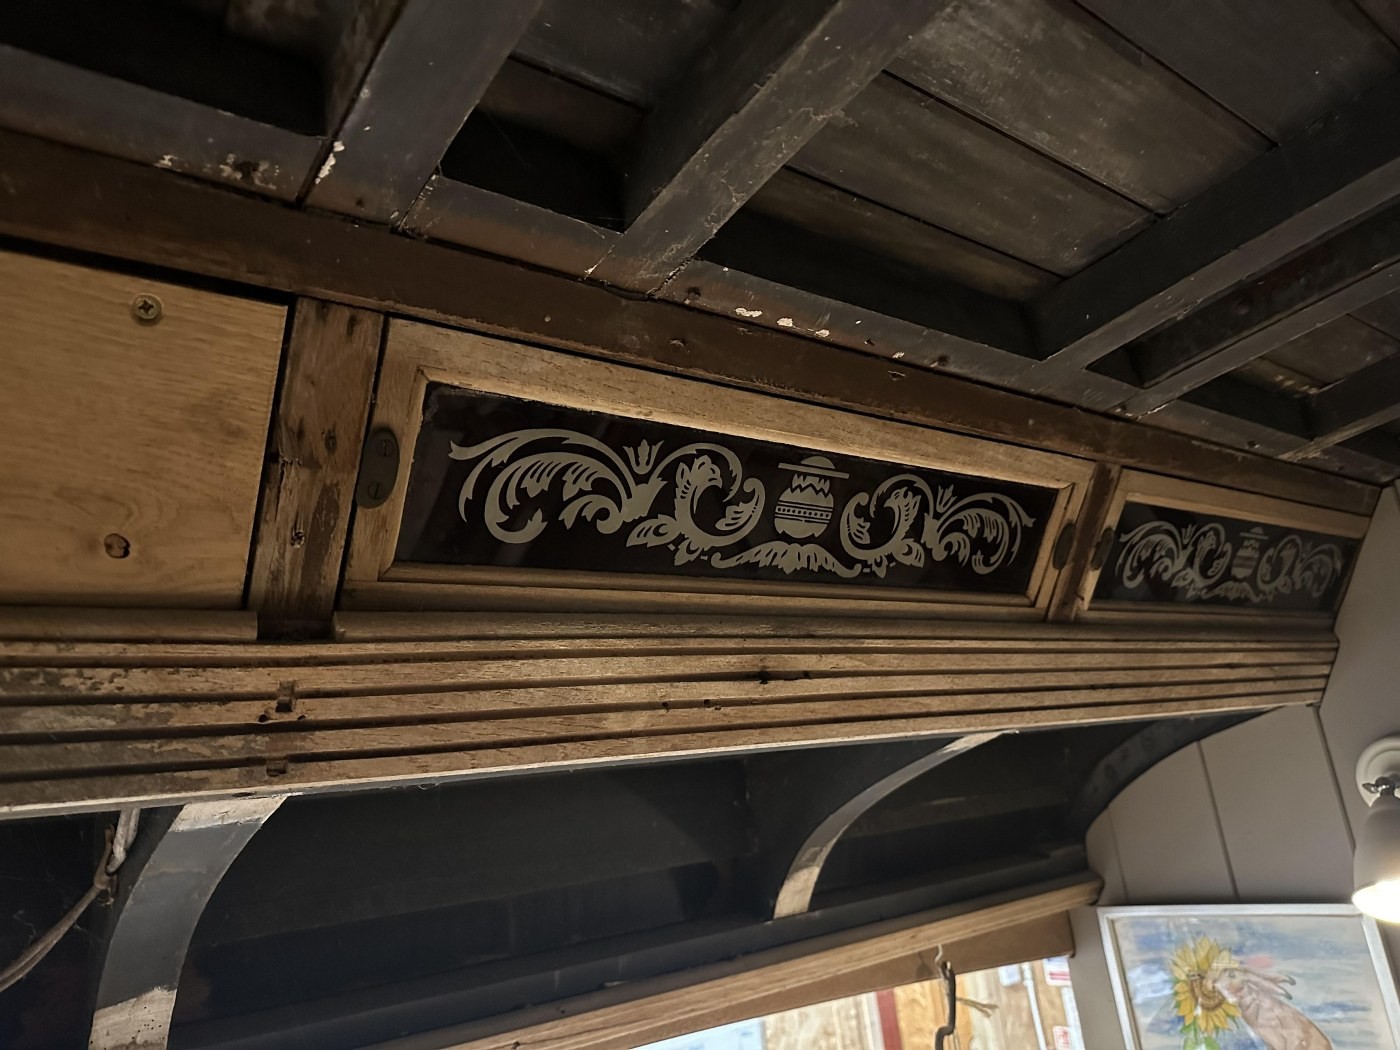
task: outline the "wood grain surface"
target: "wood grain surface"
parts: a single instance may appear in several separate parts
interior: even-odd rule
[[[0,600],[12,603],[232,608],[240,606],[285,315],[280,306],[19,255],[0,253],[0,338],[7,379],[0,387],[0,429],[7,451],[0,474]],[[159,320],[141,324],[132,313],[139,295],[159,301]]]

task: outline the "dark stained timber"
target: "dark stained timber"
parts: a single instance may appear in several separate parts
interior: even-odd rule
[[[1400,123],[1393,118],[1400,101],[1400,77],[1392,77],[1350,106],[1252,162],[1098,262],[1042,295],[1034,304],[1047,376],[1068,365],[1085,366],[1212,298],[1400,195]]]
[[[401,221],[433,173],[452,141],[529,24],[540,0],[512,0],[508,4],[481,0],[407,0],[374,61],[307,199],[311,205],[385,223]]]
[[[1148,389],[1124,405],[1130,416],[1149,412],[1199,386],[1357,309],[1400,288],[1400,207],[1392,206],[1203,308],[1180,323],[1127,348]]]
[[[1312,400],[1313,425],[1316,435],[1310,443],[1289,458],[1300,458],[1400,418],[1400,355],[1383,360],[1319,392]]]
[[[916,32],[947,0],[747,0],[650,113],[625,165],[626,235],[591,273],[599,281],[652,292],[677,271],[770,177],[894,58]]]
[[[1081,0],[1082,5],[1196,86],[1279,142],[1290,138],[1312,123],[1339,108],[1400,65],[1400,54],[1357,7],[1381,8],[1388,0],[1361,0],[1360,4],[1293,0],[1269,0],[1265,4],[1232,0]]]
[[[1006,594],[1026,594],[1057,490],[843,456],[433,385],[427,391],[407,492],[396,560],[402,562],[670,574],[715,578],[879,585]]]
[[[1330,611],[1338,603],[1359,541],[1269,524],[1130,501],[1124,508],[1095,591],[1095,599],[1155,603],[1188,603],[1290,611]]]
[[[1269,142],[1246,124],[1166,68],[1127,43],[1101,21],[1072,3],[1048,3],[1043,0],[962,0],[932,20],[890,68],[893,74],[1091,177],[1144,206],[1165,214],[1264,151]]]
[[[843,350],[817,331],[810,337],[753,327],[734,318],[753,316],[730,308],[727,319],[665,301],[646,300],[326,215],[290,209],[158,170],[0,131],[0,235],[259,287],[360,306],[577,351],[602,358],[997,440],[1008,441],[1356,513],[1370,513],[1379,494],[1373,486],[1224,447],[1219,437],[1202,440],[992,389],[919,368],[895,369],[872,357]]]

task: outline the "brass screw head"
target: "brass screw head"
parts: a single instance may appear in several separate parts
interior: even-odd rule
[[[134,319],[141,324],[151,325],[159,322],[163,313],[163,307],[161,301],[156,296],[145,293],[136,295],[131,304],[131,312]]]

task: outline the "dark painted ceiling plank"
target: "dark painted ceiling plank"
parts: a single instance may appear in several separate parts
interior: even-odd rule
[[[683,265],[777,170],[890,61],[945,0],[747,0],[649,115],[624,167],[624,197],[628,227],[623,239],[591,274],[597,280],[635,290],[653,291]]]
[[[1391,207],[1191,314],[1186,319],[1127,348],[1147,389],[1123,405],[1129,415],[1140,415],[1336,319],[1400,289],[1400,207]]]
[[[1150,213],[1080,174],[965,115],[892,76],[882,76],[861,93],[792,160],[795,169],[1057,274],[1070,274],[1121,243],[1150,218]]]
[[[1400,53],[1357,8],[1346,2],[1336,3],[1325,0],[1271,0],[1267,3],[1243,3],[1236,0],[1078,0],[1119,32],[1278,142],[1291,139],[1316,120],[1345,106],[1350,100],[1400,68]]]
[[[1355,0],[1356,3],[1393,42],[1400,44],[1400,0]]]
[[[921,270],[996,296],[1020,301],[1055,284],[1055,275],[1014,258],[801,173],[787,167],[773,176],[751,199],[746,209],[810,231],[819,236],[851,245],[916,270]]]
[[[1400,340],[1400,293],[1393,293],[1387,297],[1375,301],[1353,312],[1354,317],[1395,338]]]
[[[1391,333],[1362,319],[1361,315],[1370,311],[1368,307],[1335,320],[1287,343],[1270,353],[1265,360],[1297,373],[1310,381],[1313,393],[1400,351],[1400,331]]]
[[[1087,366],[1111,351],[1188,312],[1222,292],[1400,195],[1400,123],[1393,116],[1400,104],[1400,78],[1392,78],[1351,107],[1310,129],[1295,141],[1270,152],[1141,233],[1112,254],[1048,291],[1033,304],[1050,376],[1068,366]]]
[[[1316,435],[1309,443],[1286,457],[1293,460],[1306,459],[1318,451],[1400,418],[1400,354],[1379,362],[1319,392],[1312,400],[1313,425]]]
[[[529,24],[540,0],[501,3],[490,0],[407,0],[373,62],[306,200],[309,205],[383,223],[393,223],[405,216],[466,119]]]
[[[477,111],[495,119],[531,129],[601,157],[617,158],[636,133],[644,113],[637,107],[512,58],[504,64],[478,104]]]
[[[588,0],[544,0],[537,16],[515,50],[518,58],[617,98],[649,109],[655,103],[659,94],[689,66],[699,50],[719,31],[737,0]]]
[[[1378,498],[1374,487],[1145,427],[914,369],[896,382],[882,365],[816,339],[749,328],[666,302],[648,301],[326,215],[299,212],[154,169],[0,131],[0,235],[360,306],[366,306],[568,349],[715,382],[907,421],[1366,514]]]
[[[1239,119],[1074,4],[1060,0],[957,0],[927,25],[889,69],[895,75],[1154,210],[1165,214],[1264,151],[1270,142]]]
[[[272,48],[298,56],[322,71],[325,132],[338,129],[360,86],[387,29],[401,6],[403,0],[365,0],[352,4],[302,0],[217,0],[213,5],[196,0],[183,0],[183,6],[200,10],[206,16],[221,22],[228,38],[254,40]],[[247,70],[235,81],[245,84],[254,79]]]

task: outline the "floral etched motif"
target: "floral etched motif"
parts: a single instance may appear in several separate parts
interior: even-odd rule
[[[839,514],[839,551],[819,542],[837,516],[833,483],[850,478],[823,455],[780,466],[794,475],[773,508],[774,529],[782,538],[743,546],[765,512],[766,492],[762,480],[746,476],[738,455],[713,442],[690,442],[663,456],[664,442],[641,441],[618,452],[601,440],[568,429],[533,429],[508,432],[468,447],[452,443],[449,457],[473,464],[458,494],[458,515],[468,522],[470,505],[479,503],[484,526],[501,543],[527,544],[543,534],[552,516],[570,530],[584,521],[605,536],[629,527],[625,546],[669,549],[676,567],[700,560],[719,570],[749,565],[852,579],[868,573],[882,579],[894,564],[920,568],[928,562],[950,560],[985,576],[1017,558],[1024,532],[1035,523],[1017,501],[1003,494],[982,492],[959,497],[950,484],[934,488],[915,474],[901,473],[847,499]]]
[[[1337,544],[1314,543],[1292,532],[1271,543],[1265,531],[1256,527],[1243,532],[1232,542],[1225,526],[1216,521],[1180,527],[1164,520],[1145,522],[1121,536],[1122,548],[1116,564],[1117,576],[1125,587],[1136,588],[1151,580],[1160,580],[1188,600],[1219,598],[1266,604],[1284,595],[1305,594],[1319,600],[1343,572],[1344,557]]]

